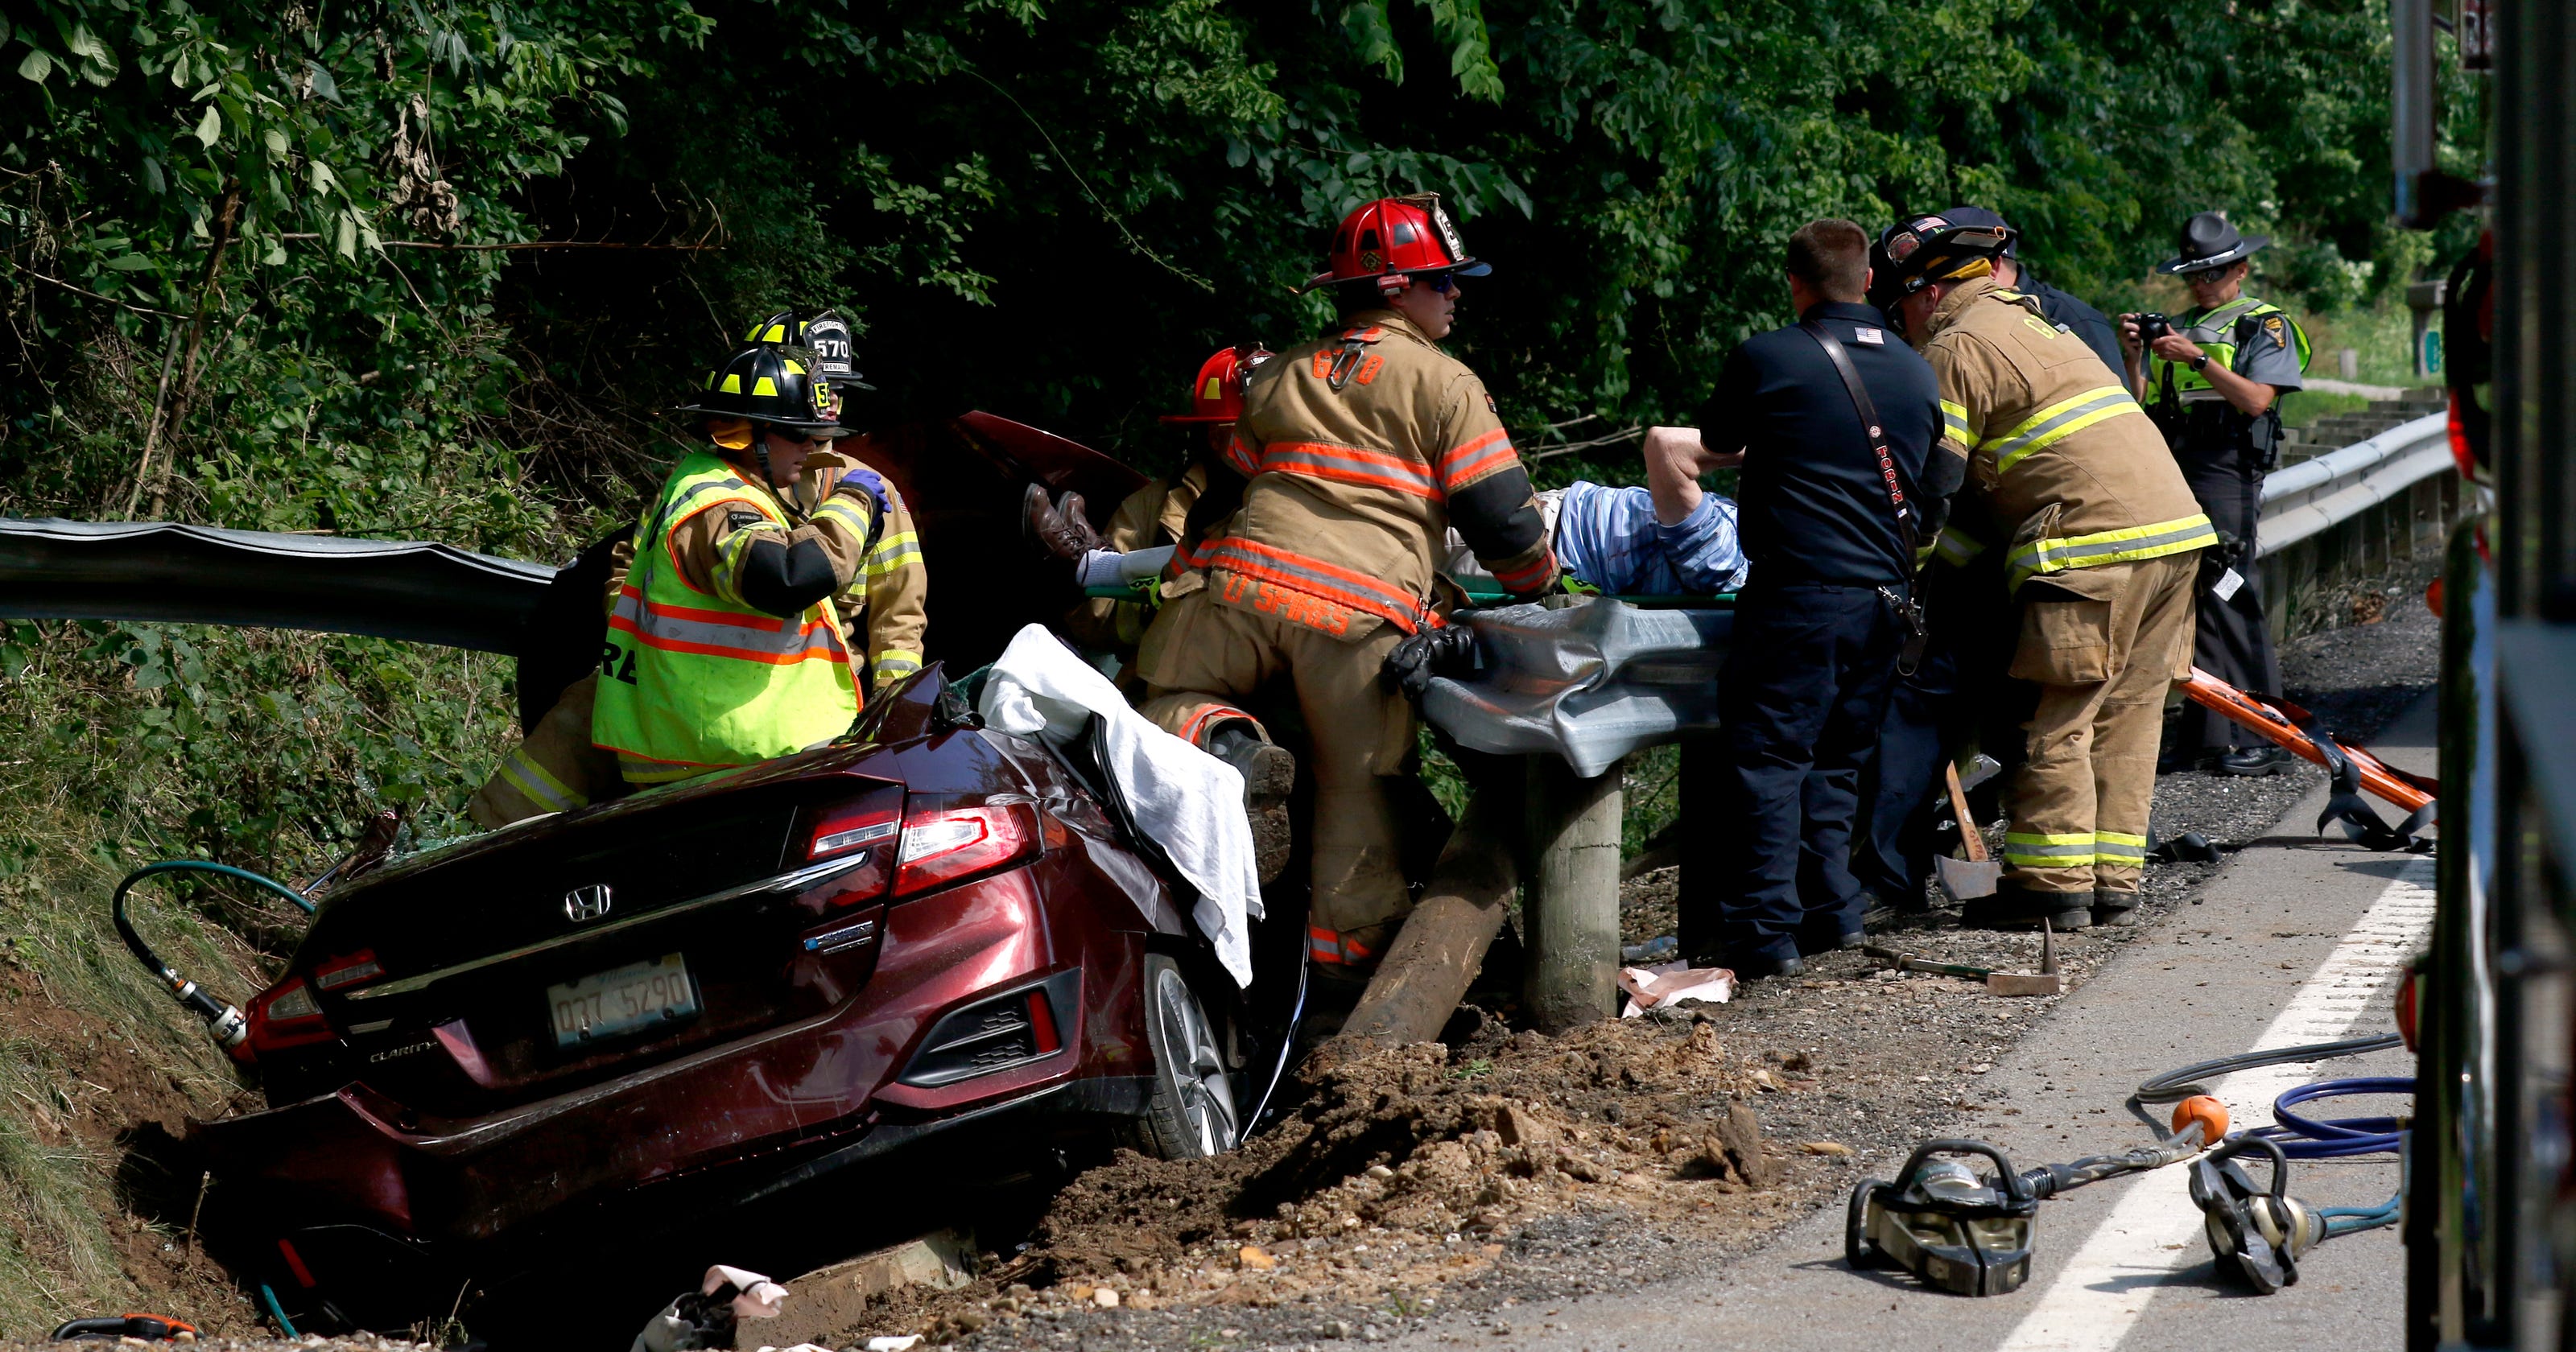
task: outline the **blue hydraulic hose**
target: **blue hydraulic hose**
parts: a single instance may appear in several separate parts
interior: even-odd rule
[[[2294,1159],[2342,1158],[2398,1151],[2404,1125],[2403,1120],[2393,1117],[2313,1119],[2291,1110],[2297,1105],[2329,1097],[2414,1094],[2417,1082],[2411,1077],[2355,1077],[2322,1081],[2288,1090],[2277,1098],[2273,1112],[2276,1125],[2257,1130],[2280,1145],[2285,1156]]]

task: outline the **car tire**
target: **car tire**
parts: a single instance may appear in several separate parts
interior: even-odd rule
[[[1167,955],[1149,954],[1145,960],[1145,1022],[1154,1057],[1151,1093],[1140,1133],[1149,1152],[1168,1159],[1204,1158],[1232,1148],[1240,1136],[1240,1108],[1215,1027],[1179,964]]]

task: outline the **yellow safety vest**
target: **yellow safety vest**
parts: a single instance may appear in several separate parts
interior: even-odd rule
[[[612,610],[592,726],[594,744],[618,753],[622,775],[632,784],[664,783],[789,754],[840,734],[851,725],[862,703],[847,641],[829,597],[787,620],[696,588],[676,561],[671,537],[688,518],[717,507],[748,507],[785,531],[788,521],[774,497],[747,484],[726,461],[703,450],[686,455],[639,521],[635,563]]]
[[[2237,341],[2239,327],[2245,322],[2276,314],[2282,315],[2302,373],[2307,369],[2312,354],[2309,340],[2302,327],[2277,306],[2255,298],[2241,296],[2193,320],[2187,316],[2175,321],[2175,331],[2189,338],[2208,355],[2212,364],[2231,369],[2240,345]],[[2160,399],[2168,374],[2176,395],[2215,388],[2203,372],[2196,372],[2188,365],[2148,353],[2149,399]]]

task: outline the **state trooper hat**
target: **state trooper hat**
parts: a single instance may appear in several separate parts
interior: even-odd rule
[[[2190,274],[2226,267],[2269,245],[2272,239],[2267,236],[2244,236],[2218,212],[2202,212],[2191,217],[2178,234],[2179,256],[2156,265],[2156,271],[2163,274]]]

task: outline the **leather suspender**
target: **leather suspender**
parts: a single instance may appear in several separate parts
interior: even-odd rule
[[[1803,320],[1798,327],[1818,344],[1840,377],[1860,417],[1895,513],[1905,558],[1904,567],[1910,577],[1919,543],[1918,514],[1907,500],[1872,401],[1844,346],[1816,319]]]
[[[1911,594],[1910,583],[1915,573],[1919,541],[1918,513],[1907,499],[1873,403],[1845,347],[1817,320],[1811,318],[1802,321],[1798,327],[1818,344],[1838,374],[1859,415],[1895,514],[1903,556],[1901,569],[1910,586],[1904,593],[1893,587],[1878,587],[1879,593],[1907,628],[1907,639],[1896,662],[1899,672],[1910,677],[1917,669],[1928,643],[1928,631],[1920,604]]]

